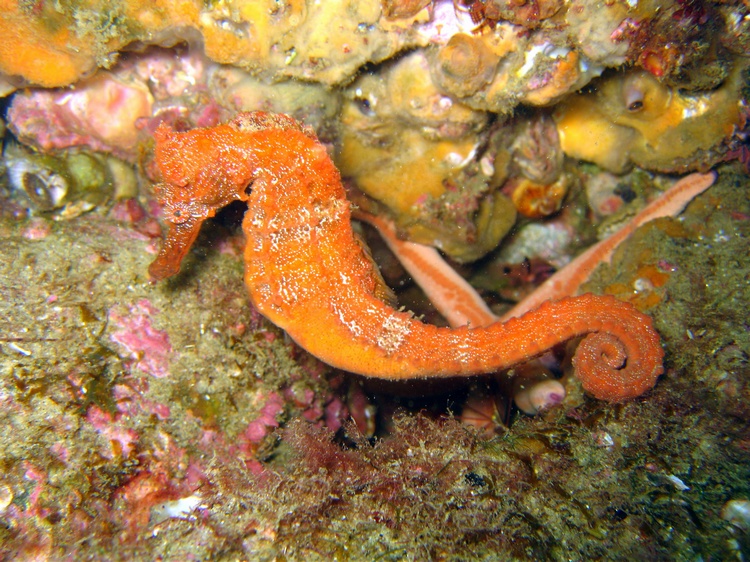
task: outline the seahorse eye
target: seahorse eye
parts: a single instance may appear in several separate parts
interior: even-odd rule
[[[165,204],[164,207],[165,219],[174,224],[180,224],[190,219],[192,213],[187,209],[183,203],[176,203],[172,204]]]

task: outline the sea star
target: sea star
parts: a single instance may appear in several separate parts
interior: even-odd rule
[[[583,284],[588,280],[597,266],[603,263],[609,263],[616,248],[640,226],[657,218],[679,215],[690,201],[710,187],[716,181],[716,172],[696,173],[683,177],[650,203],[617,232],[589,248],[549,278],[531,294],[502,316],[496,316],[470,284],[451,268],[434,247],[399,239],[393,222],[382,216],[376,216],[360,210],[354,211],[354,217],[374,226],[402,265],[452,327],[458,327],[464,325],[485,326],[497,321],[520,316],[547,301],[575,295]]]
[[[639,395],[651,388],[662,371],[663,351],[650,319],[628,304],[608,296],[583,295],[545,303],[522,317],[477,328],[440,328],[422,323],[408,313],[395,310],[379,297],[385,293],[377,268],[351,231],[351,211],[337,169],[313,132],[287,116],[257,112],[241,114],[228,124],[180,133],[163,124],[156,132],[156,159],[165,182],[156,187],[170,227],[163,248],[148,270],[155,281],[176,273],[204,220],[232,201],[243,200],[249,205],[242,225],[246,236],[245,281],[255,307],[271,321],[285,330],[299,345],[330,365],[366,376],[393,379],[464,376],[501,370],[536,357],[558,343],[585,335],[573,359],[582,384],[600,399],[619,401]]]
[[[576,294],[582,284],[586,282],[599,264],[609,263],[616,248],[640,226],[657,218],[678,215],[692,199],[710,187],[716,181],[716,172],[690,174],[680,179],[674,185],[651,202],[623,227],[612,235],[589,248],[549,278],[530,295],[501,317],[504,320],[522,315],[526,312],[535,308],[545,301]]]

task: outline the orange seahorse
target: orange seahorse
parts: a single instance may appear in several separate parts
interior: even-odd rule
[[[352,232],[350,207],[336,167],[313,131],[285,115],[256,112],[240,114],[228,124],[178,133],[162,124],[156,132],[156,158],[164,181],[155,188],[169,226],[163,248],[148,270],[154,282],[177,273],[204,220],[235,199],[248,203],[242,226],[245,234],[245,281],[253,304],[269,320],[286,331],[303,348],[332,366],[366,376],[393,379],[462,376],[498,371],[536,357],[558,343],[585,335],[572,361],[583,386],[598,398],[616,402],[640,395],[652,387],[662,372],[663,350],[650,318],[626,303],[609,296],[584,295],[548,302],[520,317],[482,327],[442,328],[428,325],[384,302],[387,291],[375,265]]]

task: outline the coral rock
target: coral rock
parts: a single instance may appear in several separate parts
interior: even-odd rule
[[[73,90],[29,90],[14,97],[8,115],[11,130],[21,140],[46,150],[85,145],[95,150],[113,153],[124,158],[133,159],[136,155],[138,132],[135,123],[138,118],[150,116],[154,99],[143,83],[136,81],[125,82],[110,72],[101,72],[91,79],[79,85]]]
[[[633,164],[647,169],[665,172],[679,172],[708,168],[721,159],[726,151],[725,142],[740,124],[741,80],[742,69],[738,66],[720,89],[700,94],[687,94],[665,87],[646,71],[635,71],[611,76],[603,80],[597,92],[570,99],[559,106],[555,114],[563,150],[569,156],[593,162],[606,169],[616,173],[623,173]]]

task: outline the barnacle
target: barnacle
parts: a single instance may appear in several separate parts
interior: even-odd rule
[[[506,192],[510,192],[513,203],[520,214],[530,218],[542,218],[552,215],[560,209],[567,193],[570,182],[567,176],[563,175],[558,179],[549,183],[538,183],[525,178],[510,179],[502,189]]]
[[[114,189],[118,189],[120,196],[132,194],[133,172],[125,164],[111,157],[106,158],[75,151],[64,152],[57,155],[47,155],[28,150],[15,143],[9,142],[4,151],[4,158],[10,187],[15,195],[26,204],[30,211],[36,213],[55,212],[56,216],[63,218],[69,218],[90,210],[108,200]]]
[[[490,82],[494,76],[495,68],[499,60],[485,44],[481,38],[465,34],[455,34],[438,53],[436,63],[433,70],[435,79],[438,86],[446,91],[459,97],[469,96],[475,93]]]
[[[53,157],[38,155],[25,150],[13,142],[6,146],[4,154],[9,182],[13,190],[26,200],[31,208],[37,211],[50,211],[60,207],[63,203],[69,189],[70,180],[66,173],[65,167],[61,161]]]

